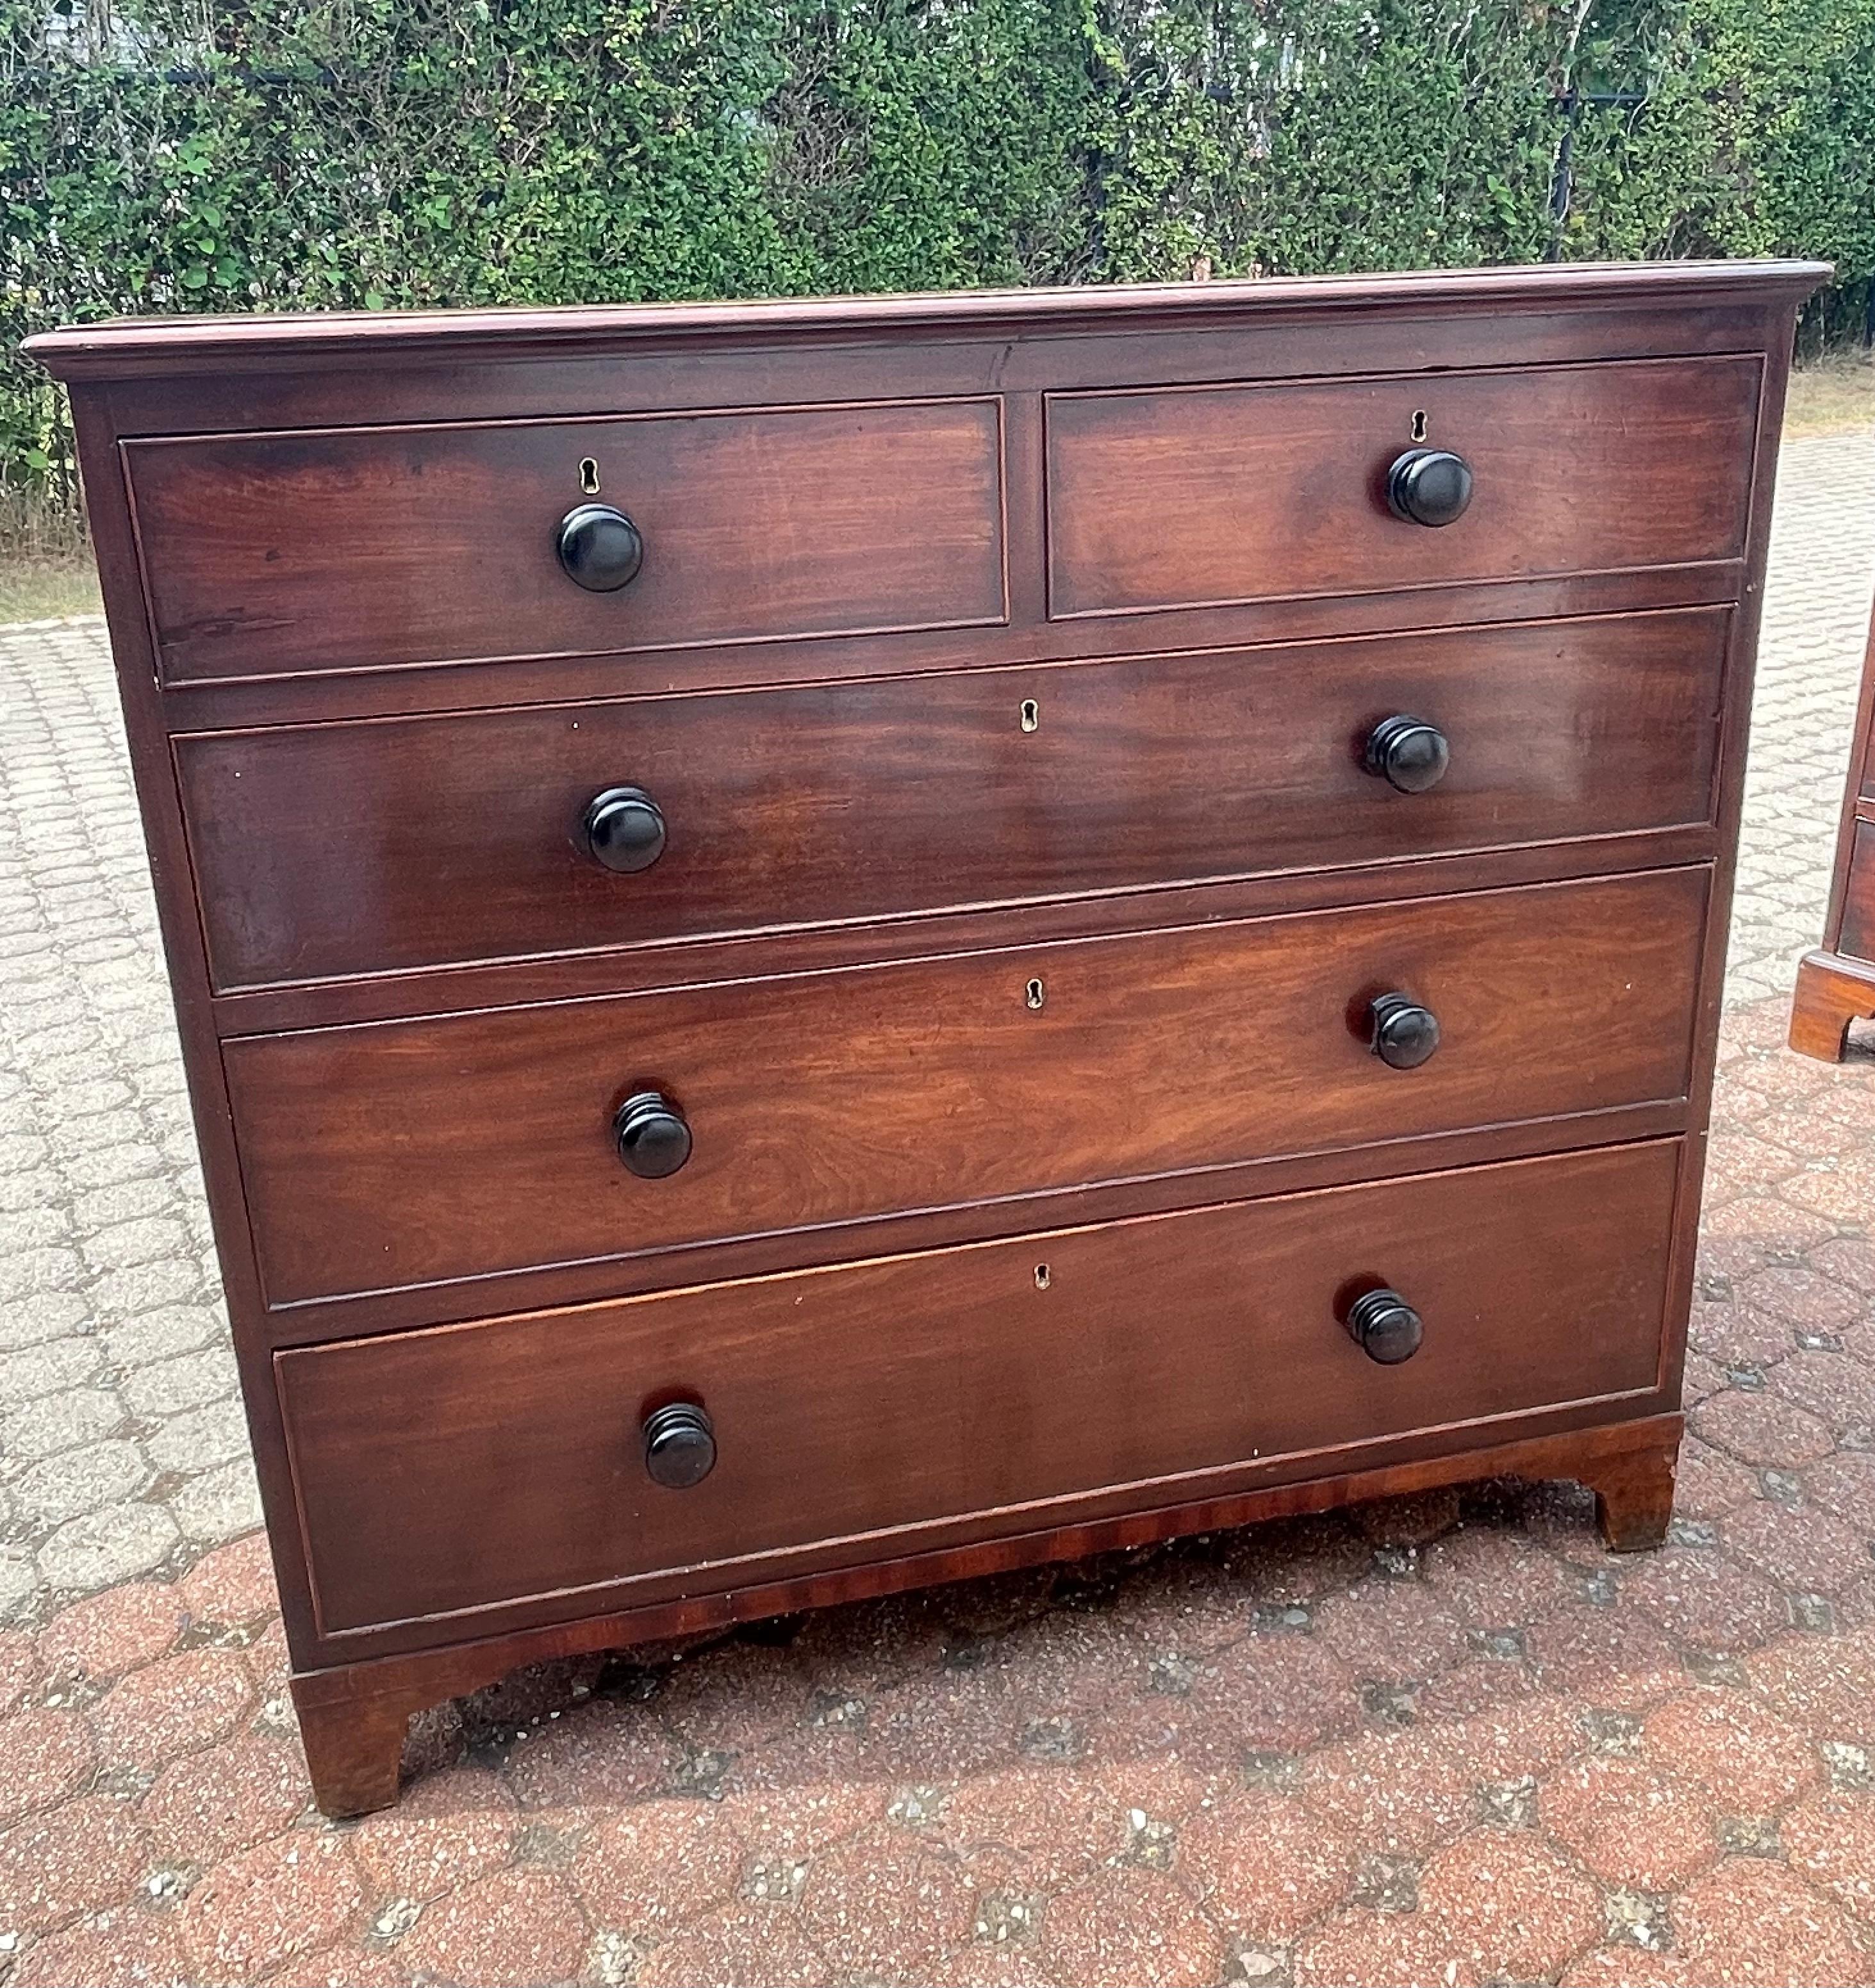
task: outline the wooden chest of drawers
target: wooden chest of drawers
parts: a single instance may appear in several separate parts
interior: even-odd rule
[[[72,389],[109,614],[316,1788],[333,1814],[391,1800],[407,1714],[527,1661],[1486,1473],[1573,1476],[1595,1487],[1613,1545],[1657,1541],[1666,1523],[1768,502],[1794,310],[1822,270],[1770,264],[1592,269],[754,306],[109,325],[33,342]]]
[[[1852,1022],[1875,1017],[1875,623],[1872,623],[1852,746],[1842,821],[1822,948],[1806,955],[1799,967],[1789,1037],[1793,1049],[1829,1062],[1843,1060]]]

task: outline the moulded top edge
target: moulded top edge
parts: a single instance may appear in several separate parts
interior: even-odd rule
[[[1524,265],[1484,269],[876,296],[564,307],[205,316],[112,320],[38,334],[22,350],[60,379],[82,380],[391,364],[415,365],[554,356],[569,357],[674,347],[888,339],[903,335],[992,336],[1130,330],[1217,328],[1267,315],[1487,307],[1509,311],[1588,307],[1669,307],[1716,300],[1800,300],[1833,275],[1831,264],[1799,260],[1741,260]]]

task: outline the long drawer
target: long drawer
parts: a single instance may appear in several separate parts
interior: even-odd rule
[[[1706,609],[1303,646],[791,688],[182,736],[174,747],[215,982],[226,989],[611,948],[1663,828],[1708,820],[1728,610]],[[584,824],[594,798],[625,786],[640,789],[662,816],[662,848],[645,868],[621,873],[596,860]],[[1439,729],[1451,758],[1430,789],[1402,792],[1364,764],[1366,741],[1386,719],[1406,715]]]
[[[1657,1387],[1679,1144],[1668,1141],[1230,1205],[544,1314],[281,1352],[276,1368],[320,1633],[336,1637],[536,1598],[547,1612],[584,1613],[605,1591],[706,1593],[812,1564],[834,1564],[1066,1520],[1100,1502],[1134,1510],[1227,1490],[1252,1468],[1292,1476],[1332,1472],[1338,1449],[1415,1431],[1444,1431],[1454,1449],[1485,1440],[1480,1425],[1542,1407],[1641,1396]],[[644,1460],[641,1419],[675,1399],[699,1405],[712,1424],[716,1467],[688,1489],[652,1483]],[[1386,1284],[1420,1314],[1420,1348],[1397,1365],[1367,1358],[1344,1326],[1353,1297]]]
[[[274,1305],[950,1207],[1684,1096],[1708,874],[1689,869],[520,1008],[240,1039],[224,1044],[225,1065],[262,1281]],[[679,1171],[649,1179],[626,1170],[614,1138],[621,1106],[653,1093],[687,1123],[692,1151]],[[1394,1068],[1369,1049],[1373,1003],[1392,992],[1431,1010],[1442,1036],[1429,1060]]]
[[[1068,617],[1736,559],[1743,553],[1762,366],[1755,357],[1538,367],[1301,384],[1055,394],[1047,400],[1050,611]],[[1460,455],[1474,476],[1470,506],[1455,522],[1431,527],[1396,516],[1386,501],[1389,468],[1403,454],[1422,446]]]
[[[162,674],[171,683],[298,674],[444,661],[621,651],[993,623],[1004,617],[1000,404],[987,398],[552,421],[490,421],[130,442],[124,451]],[[590,592],[563,572],[555,547],[564,519],[594,501],[621,509],[641,535],[642,569],[616,591]]]

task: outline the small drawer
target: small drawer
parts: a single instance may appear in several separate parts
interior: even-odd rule
[[[275,1365],[320,1634],[341,1639],[531,1601],[542,1619],[900,1554],[1019,1528],[1221,1494],[1254,1482],[1333,1474],[1349,1446],[1417,1435],[1416,1455],[1479,1445],[1494,1422],[1549,1407],[1638,1401],[1658,1388],[1679,1142],[1667,1141],[1269,1199],[562,1310],[280,1352]],[[1349,1324],[1379,1318],[1372,1330],[1371,1357]]]
[[[1050,611],[1067,617],[1738,560],[1744,553],[1760,385],[1759,360],[1731,357],[1554,367],[1288,384],[1056,394],[1047,400]],[[1393,486],[1394,466],[1425,449],[1458,456],[1469,471],[1469,501],[1460,516],[1436,524],[1396,513],[1389,495],[1430,516],[1454,495],[1434,476],[1415,492]]]
[[[259,1259],[270,1303],[293,1303],[1008,1200],[1094,1184],[1213,1171],[1249,1161],[1683,1097],[1709,877],[1700,867],[558,1003],[230,1040],[223,1056]],[[1370,1046],[1383,1021],[1391,1066]]]
[[[1000,403],[987,398],[528,422],[485,422],[129,442],[124,447],[163,678],[171,684],[994,624],[1005,617]],[[642,564],[615,590],[589,591],[562,564],[562,525],[580,508],[604,505],[624,515],[638,536]],[[573,527],[566,560],[594,581],[618,577],[620,540]]]
[[[1708,821],[1728,610],[1705,609],[1302,646],[753,691],[181,736],[174,746],[215,984],[224,989],[627,947],[1655,830]],[[1368,745],[1402,717],[1422,721],[1393,762]],[[1441,776],[1422,749],[1434,735],[1449,761]]]

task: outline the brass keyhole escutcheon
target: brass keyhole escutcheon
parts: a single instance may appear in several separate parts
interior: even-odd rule
[[[1416,443],[1423,443],[1427,439],[1428,427],[1428,414],[1426,410],[1415,410],[1412,414],[1410,426],[1410,439]]]
[[[1046,998],[1046,992],[1044,982],[1040,978],[1032,978],[1027,982],[1024,993],[1025,1004],[1031,1011],[1039,1011],[1044,1006]]]
[[[1035,1285],[1038,1290],[1047,1290],[1050,1286],[1051,1278],[1050,1266],[1045,1263],[1037,1264],[1034,1270],[1034,1276]]]
[[[1019,707],[1019,720],[1020,730],[1027,735],[1037,731],[1039,723],[1039,704],[1036,699],[1024,699]]]
[[[581,459],[578,468],[579,488],[585,495],[597,495],[601,489],[599,468],[595,458],[587,457]]]

